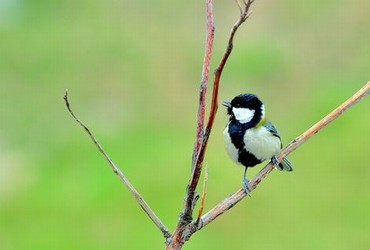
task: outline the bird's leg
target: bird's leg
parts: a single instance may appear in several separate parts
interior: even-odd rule
[[[249,186],[249,181],[246,177],[247,167],[245,167],[243,178],[243,180],[242,184],[243,188],[246,193],[246,194],[250,195],[251,190],[252,191]]]

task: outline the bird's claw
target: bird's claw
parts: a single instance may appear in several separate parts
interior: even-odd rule
[[[271,161],[274,165],[278,165],[279,163],[278,159],[277,158],[275,154],[271,159]]]
[[[253,190],[249,187],[249,182],[245,177],[243,180],[242,186],[246,194],[250,196],[250,192]]]
[[[275,168],[279,170],[283,170],[283,169],[280,165],[280,163],[277,158],[275,154],[271,159],[271,161],[275,166]]]

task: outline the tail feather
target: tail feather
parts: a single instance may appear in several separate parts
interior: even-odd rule
[[[286,158],[285,158],[275,167],[279,170],[289,171],[293,171],[293,166],[291,162]]]

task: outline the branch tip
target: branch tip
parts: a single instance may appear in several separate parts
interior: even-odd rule
[[[68,102],[68,89],[66,89],[65,92],[63,99],[64,99],[67,105]]]

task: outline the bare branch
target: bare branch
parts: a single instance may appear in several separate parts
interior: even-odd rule
[[[209,137],[211,132],[218,107],[218,94],[219,84],[222,72],[225,65],[231,53],[233,46],[234,37],[236,32],[241,25],[243,23],[247,20],[250,7],[253,1],[249,1],[245,2],[245,5],[239,18],[232,28],[228,42],[228,44],[223,56],[215,72],[213,86],[212,98],[211,102],[210,113],[208,121],[202,137],[202,143],[197,156],[194,164],[194,156],[193,161],[192,175],[189,181],[188,188],[188,192],[185,201],[184,214],[187,218],[191,218],[191,214],[192,212],[191,207],[195,192],[199,179],[201,173],[202,165],[204,158]],[[208,15],[209,11],[212,11],[212,0],[207,0],[207,18],[212,18],[213,15]],[[213,22],[208,22],[212,24],[212,30],[213,28]]]
[[[64,98],[66,106],[69,112],[78,124],[86,131],[97,148],[107,161],[110,166],[114,172],[120,179],[129,190],[144,211],[158,228],[160,229],[166,239],[170,238],[171,234],[154,212],[145,201],[142,197],[136,190],[123,173],[115,164],[106,153],[87,126],[76,116],[72,110],[68,100],[68,90],[66,90]]]
[[[232,28],[229,38],[228,44],[223,57],[220,62],[215,72],[212,97],[209,120],[208,121],[206,130],[205,135],[206,138],[203,140],[208,140],[209,135],[214,121],[217,110],[218,104],[218,92],[219,84],[222,72],[225,65],[232,51],[233,47],[234,38],[235,34],[242,23],[243,23],[247,20],[250,7],[253,2],[254,1],[248,1],[243,3],[245,3],[245,4],[244,8],[239,18]]]
[[[185,238],[187,237],[184,233],[188,224],[192,222],[192,215],[198,196],[196,193],[196,188],[198,183],[201,170],[201,163],[199,163],[199,159],[204,143],[204,127],[205,105],[207,87],[208,83],[210,63],[211,59],[213,45],[214,33],[213,8],[213,4],[212,0],[205,0],[206,4],[206,26],[207,32],[205,50],[202,73],[202,78],[200,86],[198,110],[197,122],[196,141],[194,147],[192,161],[191,175],[187,186],[186,195],[184,199],[183,211],[181,212],[179,220],[175,230],[172,235],[171,240],[167,241],[167,249],[180,249],[186,240]]]
[[[212,97],[209,117],[206,128],[204,130],[204,106],[207,83],[204,79],[208,79],[209,66],[212,50],[214,32],[213,13],[213,5],[212,0],[206,0],[207,26],[207,37],[206,42],[205,57],[203,65],[202,78],[200,89],[200,93],[198,113],[197,132],[197,137],[193,152],[192,165],[192,172],[188,184],[184,204],[184,208],[180,216],[176,229],[167,245],[167,249],[180,249],[184,243],[196,230],[195,226],[191,224],[192,220],[192,215],[197,195],[195,190],[198,184],[202,169],[202,166],[209,137],[212,129],[218,106],[218,101],[217,101],[220,78],[224,67],[227,60],[232,51],[234,38],[236,32],[240,26],[249,16],[249,9],[253,1],[249,0],[246,3],[244,0],[244,9],[238,4],[241,10],[240,17],[234,25],[230,34],[227,47],[221,60],[215,72],[213,84]]]
[[[206,12],[207,16],[207,30],[205,50],[203,65],[202,71],[202,75],[199,93],[199,100],[197,120],[196,141],[194,147],[193,154],[192,171],[195,166],[195,162],[198,156],[200,147],[201,147],[203,139],[204,120],[205,112],[205,105],[207,88],[209,76],[211,58],[213,45],[214,31],[213,13],[212,6],[212,1],[207,0],[207,8]]]
[[[309,139],[316,134],[321,130],[351,107],[357,103],[370,93],[370,82],[368,82],[357,92],[342,104],[305,132],[299,136],[290,143],[279,153],[277,157],[278,161],[281,161],[287,156]],[[223,200],[208,212],[201,217],[202,222],[196,230],[199,230],[211,222],[216,218],[231,208],[235,205],[247,195],[242,188]],[[256,188],[259,183],[274,169],[274,165],[270,162],[250,181],[250,187],[252,190]],[[198,224],[195,220],[192,224]]]
[[[357,103],[370,93],[370,81],[363,86],[363,87],[347,100],[333,111],[313,126],[300,136],[294,140],[288,145],[282,151],[277,158],[279,162],[282,160],[299,146],[309,139],[315,134],[325,127],[331,122],[343,113],[349,108]]]
[[[187,193],[185,198],[183,215],[183,219],[186,220],[191,221],[191,218],[194,205],[195,190],[199,180],[199,176],[201,169],[199,162],[199,157],[204,144],[204,127],[205,97],[208,80],[209,70],[213,43],[214,33],[213,10],[213,4],[212,0],[206,0],[207,26],[207,32],[205,52],[202,74],[202,80],[200,88],[200,93],[198,115],[197,136],[197,140],[194,148],[193,155],[192,173],[189,182],[187,189]]]

